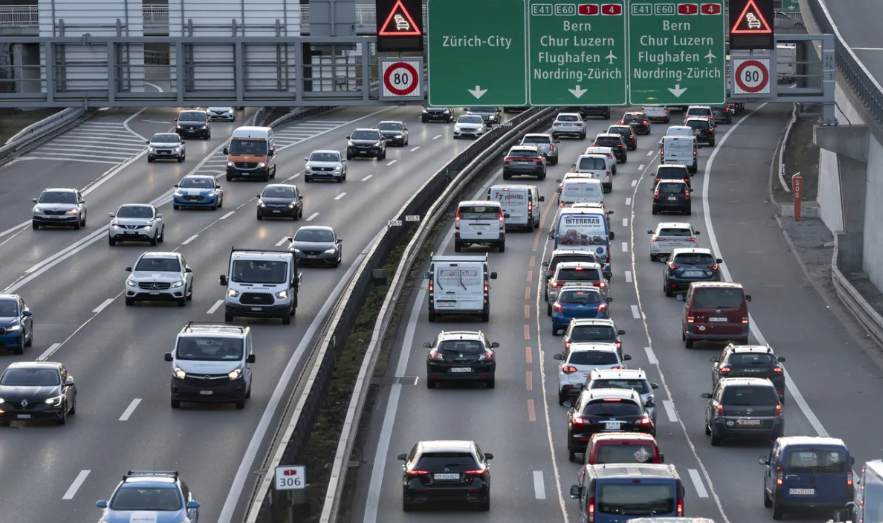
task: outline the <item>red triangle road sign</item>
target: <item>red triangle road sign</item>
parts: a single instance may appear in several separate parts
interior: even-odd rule
[[[754,0],[748,0],[741,14],[731,29],[731,34],[772,34],[772,30],[767,21],[761,13]]]
[[[421,32],[408,11],[403,4],[401,0],[397,0],[378,34],[381,36],[421,36]]]

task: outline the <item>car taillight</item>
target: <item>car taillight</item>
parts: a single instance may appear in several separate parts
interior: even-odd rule
[[[460,226],[460,212],[458,208],[458,210],[455,219],[455,230],[458,230],[459,232]]]
[[[782,406],[780,405],[776,405],[775,413],[775,417],[779,418],[782,417]]]
[[[624,120],[625,119],[621,120],[619,124],[621,125],[625,125],[628,123]]]
[[[588,513],[587,519],[587,523],[595,523],[595,497],[589,498],[587,507]]]
[[[574,424],[581,425],[587,425],[591,424],[591,421],[587,419],[581,417],[575,416],[573,419]]]
[[[429,471],[421,470],[411,470],[407,473],[411,476],[429,475],[430,473]]]
[[[690,198],[690,190],[687,188],[685,188],[685,197],[688,201]]]
[[[617,350],[621,349],[622,345],[621,341],[617,341],[616,340],[615,345],[617,349]]]
[[[671,270],[675,270],[681,267],[680,266],[680,265],[670,262],[668,265],[668,266]]]
[[[569,341],[565,341],[564,343],[565,349],[569,349],[571,342]]]
[[[647,120],[643,120],[642,124],[645,125],[647,125],[648,121],[647,123]]]
[[[554,144],[550,144],[549,150],[552,151],[556,150],[555,149]]]
[[[779,487],[783,485],[783,481],[784,471],[783,467],[777,467],[776,478],[776,483]]]
[[[513,158],[509,157],[508,157],[504,159],[504,162],[509,162],[513,161]]]
[[[489,287],[487,283],[485,283],[484,288],[484,292],[487,293],[489,289]]]
[[[847,482],[847,486],[851,487],[852,485],[853,487],[853,472],[852,468],[848,468]]]
[[[552,125],[555,126],[560,126],[561,124],[562,123],[556,122]]]
[[[428,289],[430,291],[428,292],[433,292],[434,288],[433,282],[432,284],[430,281]]]
[[[542,162],[542,158],[540,157],[536,158],[533,158],[533,161],[538,162]]]
[[[732,369],[727,366],[723,366],[719,368],[719,373],[722,374],[728,374],[731,370]]]
[[[561,305],[559,303],[555,303],[553,307],[553,311],[556,312],[561,313],[563,309]]]
[[[503,214],[502,211],[499,215],[499,220],[500,224],[503,224],[505,219]]]
[[[433,360],[438,361],[444,361],[444,357],[443,353],[435,352],[430,354],[430,358]]]
[[[713,270],[717,270],[719,269],[719,265],[715,263],[709,266],[709,269]]]
[[[742,323],[744,324],[748,324],[749,322],[749,318],[747,317],[743,317],[742,319]]]
[[[603,282],[593,282],[593,286],[596,287],[604,289],[607,288],[607,283],[602,281]]]
[[[677,511],[676,513],[677,517],[682,517],[684,516],[683,503],[683,499],[678,497],[677,502]]]
[[[561,371],[565,373],[566,374],[570,374],[576,372],[577,372],[577,368],[573,366],[564,366]]]
[[[652,238],[652,240],[653,243],[657,242],[664,241],[666,240],[663,238],[656,237]]]
[[[695,316],[689,315],[687,317],[687,322],[690,323],[694,323],[695,320],[694,317]]]
[[[647,425],[651,424],[651,419],[647,416],[643,416],[643,417],[635,422],[635,424],[643,425]]]
[[[784,369],[780,366],[777,366],[773,368],[773,372],[777,373],[782,374]]]
[[[689,242],[698,243],[697,239],[695,238],[685,238],[685,241]]]
[[[528,204],[528,211],[531,212],[532,210],[532,202],[529,201]]]
[[[612,370],[624,370],[625,368],[626,367],[619,365],[621,366],[613,366],[609,368]]]
[[[483,469],[477,469],[465,471],[462,473],[465,475],[482,475],[485,473],[486,469],[482,468]]]
[[[610,254],[609,250],[608,250],[606,258],[606,263],[609,264],[610,262]]]
[[[584,125],[581,123],[576,123],[575,126],[577,127],[581,127]]]
[[[565,283],[566,282],[560,281],[554,281],[556,282],[552,282],[552,286],[555,287],[563,287]]]
[[[685,184],[688,184],[689,186],[690,181],[689,177],[685,177],[683,180],[684,180]]]
[[[490,360],[494,358],[494,353],[489,351],[487,351],[483,354],[479,355],[479,360],[484,361]]]
[[[659,193],[658,189],[654,191],[654,199],[658,199],[659,197]]]
[[[654,178],[655,183],[657,183],[658,184],[660,180],[660,179],[661,178],[658,177]]]
[[[719,404],[715,404],[715,406],[714,417],[724,417],[724,412],[723,405]]]

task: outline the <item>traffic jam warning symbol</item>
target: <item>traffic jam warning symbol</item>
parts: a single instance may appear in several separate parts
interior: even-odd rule
[[[410,14],[403,4],[401,0],[397,0],[392,10],[390,10],[389,15],[378,33],[381,36],[422,36],[421,32],[418,25],[414,21]]]
[[[754,0],[749,0],[746,4],[741,14],[731,29],[731,34],[772,34],[772,30]]]
[[[733,59],[735,66],[735,76],[734,74],[735,85],[734,94],[743,94],[750,95],[771,93],[770,83],[769,62],[769,58],[762,58],[760,59],[749,59],[741,60]]]

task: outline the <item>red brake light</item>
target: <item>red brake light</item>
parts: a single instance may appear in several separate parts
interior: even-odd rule
[[[581,425],[586,425],[591,424],[590,420],[575,416],[573,419],[574,424]]]
[[[683,499],[678,497],[677,502],[677,517],[682,517],[684,516],[683,505]]]
[[[432,352],[430,356],[432,360],[439,361],[444,361],[444,358],[443,353],[437,352]]]
[[[775,416],[776,417],[782,417],[782,406],[780,405],[776,405]]]
[[[562,312],[563,309],[560,303],[555,303],[553,307],[553,311],[558,313]]]
[[[773,368],[773,371],[776,373],[783,373],[783,369],[781,366],[777,366]]]
[[[654,199],[658,199],[659,197],[659,192],[658,188],[654,190]]]
[[[581,272],[583,270],[582,267],[576,267],[574,270],[578,272]]]
[[[744,324],[748,324],[749,322],[749,318],[747,317],[743,317],[742,319],[742,323]]]
[[[556,122],[552,125],[555,126],[559,126],[562,125],[558,122]]]
[[[606,402],[621,402],[621,399],[619,398],[607,398],[602,401]]]
[[[668,265],[671,270],[675,270],[681,267],[680,266],[680,265],[670,262]]]
[[[431,473],[429,471],[421,470],[412,470],[407,473],[411,476],[428,475]]]
[[[719,266],[719,265],[715,263],[708,267],[712,270],[718,270]]]
[[[461,217],[460,215],[460,211],[458,208],[455,218],[455,230],[459,230],[460,228],[460,221]]]
[[[509,162],[513,161],[513,158],[509,157],[506,157],[504,160],[504,162]]]
[[[777,470],[776,479],[776,483],[779,487],[783,485],[783,481],[784,471],[783,467],[778,467]]]
[[[595,497],[589,499],[588,504],[588,512],[587,523],[595,523]]]
[[[654,179],[656,183],[659,183],[660,179],[661,178],[657,177]]]
[[[553,286],[556,287],[563,287],[565,283],[561,281],[555,281],[554,283],[553,281]]]
[[[689,188],[685,187],[685,195],[687,200],[691,199],[690,198],[690,192]]]
[[[464,471],[463,474],[470,475],[480,475],[484,474],[486,469],[482,468],[483,469],[479,469]]]
[[[715,410],[714,417],[724,417],[724,412],[723,405],[719,404],[715,404]]]
[[[550,151],[554,151],[554,149],[555,151],[554,144],[550,144]]]
[[[570,341],[565,341],[567,342],[564,342],[565,349],[568,349],[570,347],[571,343]]]
[[[698,243],[696,238],[685,238],[685,241],[696,243]]]
[[[647,123],[647,120],[643,120],[642,124],[645,125],[647,125],[648,121]]]
[[[577,372],[577,368],[573,366],[563,366],[562,371],[566,374],[570,374],[576,372]]]
[[[601,312],[607,310],[607,304],[605,303],[601,303],[598,308],[598,312]]]
[[[647,425],[651,424],[651,419],[647,416],[645,416],[641,418],[642,419],[636,421],[635,423],[641,425]]]
[[[690,323],[694,323],[695,320],[694,317],[695,316],[689,315],[687,317],[687,322]]]
[[[615,343],[617,350],[621,349],[622,345],[621,341],[616,341]]]
[[[848,471],[847,486],[851,487],[852,485],[853,487],[853,472],[852,468],[849,468]]]
[[[428,287],[429,292],[433,292],[434,287],[433,283],[430,282],[429,285],[429,289]]]
[[[722,374],[726,374],[730,372],[732,370],[727,366],[723,366],[719,368],[719,373]]]

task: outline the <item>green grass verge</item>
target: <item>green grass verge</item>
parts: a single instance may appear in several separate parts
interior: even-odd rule
[[[40,109],[25,111],[18,109],[0,109],[0,146],[5,145],[8,139],[26,127],[58,112],[63,109]]]

